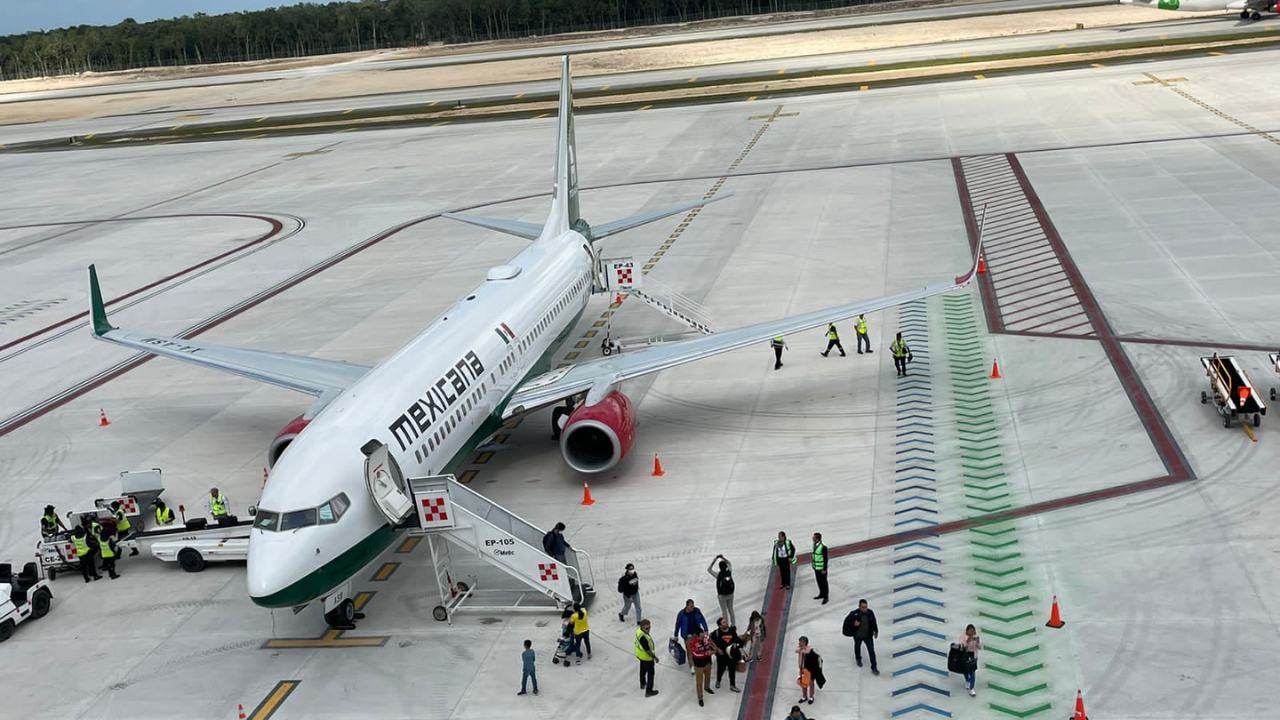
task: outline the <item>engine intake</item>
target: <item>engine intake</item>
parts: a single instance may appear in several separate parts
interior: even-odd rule
[[[311,420],[304,419],[304,415],[299,415],[282,429],[274,439],[269,447],[268,456],[269,467],[273,467],[285,450],[292,442],[306,427]]]
[[[580,406],[569,416],[562,433],[560,442],[562,454],[567,464],[574,469],[586,473],[597,473],[606,471],[616,466],[629,453],[635,437],[635,418],[634,407],[628,397],[618,391],[614,391],[599,402],[590,406]]]

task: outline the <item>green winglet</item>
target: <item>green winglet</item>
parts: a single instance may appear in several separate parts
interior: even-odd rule
[[[94,335],[102,336],[115,329],[108,321],[94,264],[88,267],[90,283],[91,303],[91,313]]]

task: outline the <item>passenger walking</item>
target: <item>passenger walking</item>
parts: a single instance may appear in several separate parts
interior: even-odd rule
[[[653,688],[655,672],[655,666],[659,661],[657,650],[650,632],[651,624],[649,620],[642,618],[635,633],[634,652],[640,663],[640,687],[645,690],[645,697],[651,697],[657,695],[658,691]]]
[[[865,316],[860,314],[857,319],[856,324],[856,329],[857,351],[859,355],[863,353],[863,345],[865,342],[867,354],[873,353],[867,330],[867,325],[865,320]]]
[[[970,696],[976,696],[976,680],[977,658],[978,652],[984,648],[973,624],[968,624],[964,633],[956,642],[969,654],[967,668],[963,674]]]
[[[527,685],[528,681],[532,681],[534,695],[539,695],[535,664],[535,652],[532,648],[532,641],[527,639],[523,643],[524,649],[522,653],[522,671],[521,688],[517,695],[526,695]]]
[[[823,543],[821,533],[814,532],[813,537],[813,547],[811,561],[819,594],[813,598],[821,601],[824,605],[828,603],[829,592],[827,571],[828,567],[828,549]]]
[[[718,651],[715,688],[720,689],[724,675],[727,669],[729,677],[731,692],[741,692],[736,684],[737,667],[742,658],[742,641],[737,632],[736,627],[732,626],[726,618],[720,617],[717,622],[717,627],[711,634],[711,638]]]
[[[821,353],[822,357],[827,357],[832,348],[837,348],[841,356],[845,358],[846,354],[840,341],[838,332],[835,323],[830,323],[827,332],[828,344],[826,350]]]
[[[764,640],[767,634],[764,619],[759,611],[753,611],[750,617],[746,634],[743,638],[744,642],[748,643],[745,648],[745,659],[750,662],[759,662]]]
[[[567,526],[562,522],[558,522],[552,529],[545,534],[542,541],[544,550],[547,554],[556,559],[563,565],[569,565],[566,558],[568,549],[572,549],[570,545],[564,537],[563,533]]]
[[[895,340],[890,346],[898,376],[907,377],[907,363],[913,360],[913,356],[908,345],[903,338],[901,332],[898,332]]]
[[[700,629],[690,636],[690,658],[694,669],[695,685],[699,706],[704,706],[704,692],[708,694],[715,694],[710,685],[712,656],[718,653],[717,648],[708,638],[705,630]]]
[[[591,659],[591,647],[587,611],[579,602],[573,605],[574,610],[571,620],[573,624],[573,630],[574,650],[578,657],[576,662],[580,664],[583,656],[582,650],[585,645],[587,660]]]
[[[72,540],[85,582],[88,583],[92,580],[98,580],[102,578],[96,571],[95,558],[96,554],[94,550],[95,545],[91,543],[90,537],[84,525],[76,527],[72,532]]]
[[[770,344],[774,351],[775,357],[775,370],[779,369],[783,366],[782,359],[783,350],[787,347],[784,338],[780,336],[772,339]]]
[[[784,720],[808,720],[799,705],[793,705],[789,713],[785,716]]]
[[[67,530],[60,517],[57,516],[55,506],[51,505],[47,505],[41,518],[41,533],[42,539],[47,540],[55,536],[61,531]]]
[[[852,631],[855,644],[855,660],[858,667],[863,667],[862,648],[865,644],[873,675],[880,675],[873,641],[878,637],[878,624],[874,612],[869,609],[867,600],[861,599],[857,608],[849,614],[848,621],[852,626]]]
[[[732,575],[732,564],[722,555],[717,555],[707,567],[707,572],[716,579],[716,590],[720,611],[724,617],[728,619],[731,626],[736,625],[736,620],[734,612],[734,596],[736,585]],[[718,569],[715,568],[719,560]]]
[[[810,645],[807,636],[800,636],[796,651],[798,658],[798,667],[800,676],[798,680],[802,690],[801,702],[807,702],[813,705],[817,688],[825,685],[825,678],[822,671],[822,659]]]
[[[673,632],[673,636],[681,639],[685,644],[687,651],[691,652],[691,639],[696,631],[707,631],[707,623],[700,609],[696,607],[694,599],[687,599],[685,607],[677,616]],[[694,672],[693,663],[690,662],[691,673]]]
[[[796,563],[795,550],[793,545],[784,532],[779,531],[773,546],[772,560],[774,565],[778,567],[780,582],[780,589],[791,590],[791,566]]]
[[[637,625],[641,622],[642,612],[638,588],[639,584],[638,577],[633,564],[628,563],[625,567],[624,573],[618,580],[617,590],[622,595],[624,602],[622,609],[619,613],[619,622],[625,622],[625,616],[634,605]]]

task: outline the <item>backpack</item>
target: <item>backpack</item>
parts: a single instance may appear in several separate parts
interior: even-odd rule
[[[552,537],[555,531],[549,531],[542,537],[542,546],[545,552],[549,555],[551,552],[551,545]]]
[[[854,624],[856,611],[851,611],[844,619],[842,627],[842,635],[845,637],[855,637],[855,628]]]
[[[716,582],[717,593],[722,596],[734,594],[736,587],[735,582],[732,578],[731,573],[726,571],[721,571],[718,576]]]

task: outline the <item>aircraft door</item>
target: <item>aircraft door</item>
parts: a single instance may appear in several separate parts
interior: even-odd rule
[[[408,516],[413,507],[412,499],[406,493],[406,483],[402,473],[387,446],[374,439],[361,448],[366,456],[365,467],[366,482],[370,495],[378,509],[392,525],[397,525]]]

